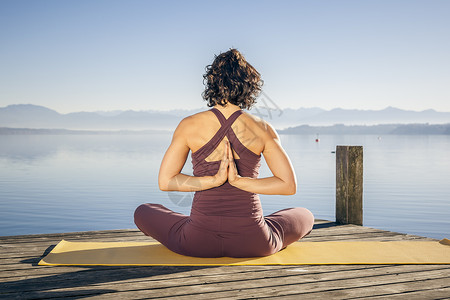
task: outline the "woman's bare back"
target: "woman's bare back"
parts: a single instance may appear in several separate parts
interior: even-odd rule
[[[250,114],[243,112],[232,125],[231,128],[238,139],[245,147],[257,155],[260,155],[264,149],[265,142],[267,139],[268,134],[267,130],[268,124],[264,121]],[[185,119],[186,123],[182,125],[185,127],[187,145],[191,150],[194,153],[212,139],[221,126],[220,122],[214,114],[210,110],[198,113]],[[225,136],[221,143],[205,160],[208,161],[217,161],[222,158],[224,149],[223,144],[228,139]],[[239,159],[239,155],[233,150],[233,155],[235,159]],[[224,117],[227,119],[231,114],[224,113]]]

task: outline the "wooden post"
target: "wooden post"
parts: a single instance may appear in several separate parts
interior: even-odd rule
[[[350,224],[363,225],[363,146],[337,146],[336,149],[336,223],[345,224]]]

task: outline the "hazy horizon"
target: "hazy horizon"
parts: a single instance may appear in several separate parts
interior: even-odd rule
[[[47,107],[30,104],[22,105],[18,104],[0,108],[0,127],[9,128],[73,129],[78,130],[86,129],[93,130],[137,130],[160,129],[174,129],[183,117],[202,111],[207,111],[209,107],[199,108],[191,110],[176,109],[168,110],[143,110],[139,111],[131,110],[101,111],[88,112],[82,111],[62,114]],[[267,102],[259,106],[255,106],[248,112],[267,121],[276,128],[280,129],[302,125],[324,125],[328,126],[337,124],[356,125],[401,124],[450,124],[450,112],[439,112],[435,110],[414,111],[403,110],[391,107],[380,110],[351,110],[339,108],[328,110],[316,108],[283,109],[272,103]],[[447,132],[446,128],[437,128],[438,131]],[[418,128],[419,132],[423,132],[422,128]]]
[[[201,110],[206,110],[211,108],[207,107],[205,102],[204,106],[200,106],[192,108],[174,108],[166,109],[168,108],[160,109],[143,109],[139,110],[129,109],[100,110],[85,110],[77,111],[61,112],[53,108],[48,106],[29,103],[13,103],[0,107],[1,108],[5,108],[9,106],[16,106],[27,105],[40,106],[54,111],[62,115],[67,114],[84,112],[89,113],[105,113],[124,112],[129,111],[142,112],[153,111],[162,112],[166,112],[178,110],[184,111]],[[446,113],[450,111],[445,111],[437,110],[433,108],[428,108],[420,110],[408,109],[403,109],[398,107],[392,106],[387,106],[383,108],[377,109],[369,109],[349,108],[335,107],[328,109],[323,108],[318,106],[308,107],[301,106],[296,108],[292,107],[278,107],[282,110],[292,109],[290,110],[309,109],[318,109],[326,111],[339,110],[337,109],[348,110],[371,111],[381,111],[392,108],[404,111],[419,112],[430,111],[430,110],[438,112]],[[264,109],[264,105],[258,106],[257,102],[256,106],[250,110],[250,112],[255,111],[255,107]]]

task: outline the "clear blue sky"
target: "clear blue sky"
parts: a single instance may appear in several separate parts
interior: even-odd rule
[[[301,1],[190,1],[38,0],[0,0],[0,108],[9,104],[26,103],[46,106],[61,112],[129,109],[138,110],[206,107],[200,95],[203,90],[202,77],[206,65],[212,62],[214,55],[235,46],[261,73],[265,82],[264,91],[280,108],[318,107],[329,109],[337,107],[359,109],[382,109],[389,106],[413,110],[435,109],[450,112],[450,1],[443,0]]]

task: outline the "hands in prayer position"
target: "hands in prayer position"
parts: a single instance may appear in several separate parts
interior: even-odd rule
[[[227,181],[233,186],[240,177],[237,170],[230,144],[229,142],[225,140],[224,150],[218,172],[215,176],[215,180],[219,186]]]

